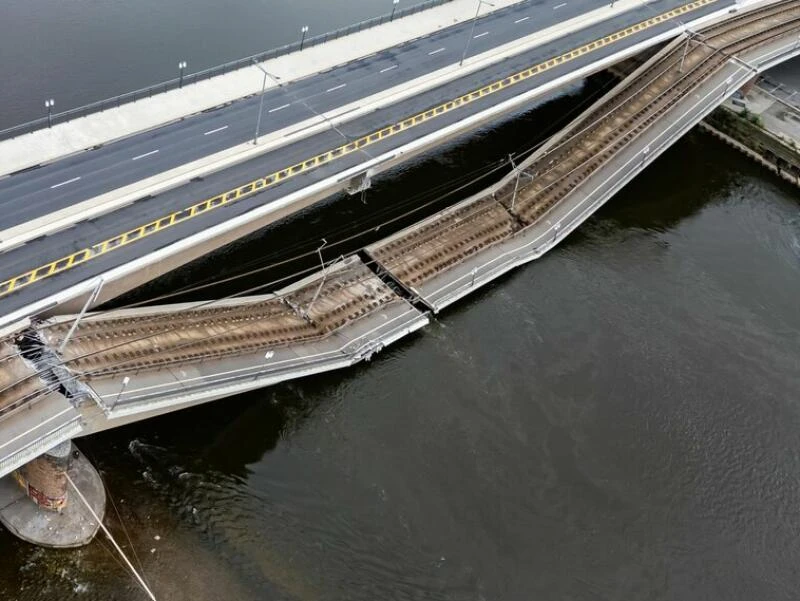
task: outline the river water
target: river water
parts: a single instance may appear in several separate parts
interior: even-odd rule
[[[519,599],[796,600],[800,584],[800,193],[708,137],[693,132],[657,161],[557,249],[436,317],[428,328],[354,369],[291,382],[91,437],[78,443],[101,470],[113,500],[107,522],[142,570],[160,600]],[[366,232],[332,254],[385,235],[373,227],[414,207],[446,205],[439,192],[494,166],[506,153],[535,143],[608,84],[600,77],[551,102],[491,127],[381,179],[364,198],[340,197],[180,271],[117,303],[122,305],[252,270],[258,273],[179,298],[219,296],[268,282],[309,263],[270,268],[270,264],[356,232]],[[109,91],[92,83],[118,42],[140,37],[142,54],[126,65],[143,80],[165,45],[162,31],[136,31],[139,13],[182,15],[181,41],[168,42],[219,61],[260,49],[244,33],[219,43],[191,37],[231,23],[212,19],[217,3],[60,3],[38,0],[18,5],[16,35],[51,22],[38,19],[33,10],[70,11],[73,35],[91,43],[89,59],[66,56],[55,47],[36,55],[52,72],[89,60],[63,91],[87,100]],[[0,600],[144,600],[102,538],[80,551],[56,552],[32,548],[1,531]],[[285,30],[331,5],[311,0],[288,4],[240,1],[224,3],[232,15],[262,10],[280,19]],[[354,20],[374,3],[350,1],[321,21]],[[23,106],[24,79],[7,106]],[[105,47],[98,28],[110,30]],[[0,69],[12,69],[2,53]]]

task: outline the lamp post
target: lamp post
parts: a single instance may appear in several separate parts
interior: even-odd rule
[[[477,18],[481,8],[483,4],[487,4],[489,6],[494,7],[495,5],[485,0],[478,0],[476,12],[472,20],[472,24],[469,36],[467,39],[463,53],[460,61],[458,66],[462,66],[467,54],[471,40],[474,34]]]
[[[301,34],[300,49],[302,52],[304,45],[304,41],[309,28],[307,25],[303,25],[301,29]]]
[[[179,73],[179,88],[182,88],[183,83],[184,71],[185,70],[187,66],[187,62],[185,61],[181,61],[178,63]]]
[[[399,0],[392,0],[392,9],[390,19],[390,21],[394,21],[393,20],[398,3],[399,5]]]
[[[130,376],[125,376],[122,381],[120,389],[110,409],[113,411],[118,403],[122,395],[130,382]]]
[[[678,71],[680,73],[682,73],[686,56],[688,51],[689,43],[691,38],[688,34],[686,40],[684,47]]]
[[[45,107],[47,108],[48,116],[48,128],[52,128],[52,109],[54,105],[54,100],[52,99],[48,99],[50,100],[45,100]]]
[[[253,64],[263,72],[263,78],[262,85],[261,94],[255,132],[253,142],[254,145],[257,145],[257,139],[259,134],[261,118],[262,118],[263,106],[266,81],[269,74],[265,69],[254,60],[253,59]]]

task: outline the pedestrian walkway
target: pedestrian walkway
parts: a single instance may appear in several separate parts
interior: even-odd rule
[[[261,91],[263,73],[254,65],[108,110],[0,142],[0,176],[33,166],[146,130],[154,128]],[[448,3],[356,33],[266,61],[262,65],[285,83],[300,79],[396,45],[429,35],[443,28],[470,20],[475,14],[475,0],[454,0]],[[493,6],[483,3],[481,16],[527,0],[493,0]],[[276,85],[268,80],[267,89]]]

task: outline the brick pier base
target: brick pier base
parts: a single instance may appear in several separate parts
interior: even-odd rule
[[[36,503],[41,509],[60,512],[66,507],[68,500],[68,484],[66,474],[71,465],[72,449],[71,441],[66,441],[15,471],[13,475],[28,497]]]

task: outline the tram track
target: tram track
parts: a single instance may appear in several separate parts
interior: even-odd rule
[[[788,0],[741,14],[687,36],[684,43],[675,45],[670,51],[617,87],[614,96],[590,109],[530,157],[495,187],[371,247],[368,252],[389,273],[412,291],[441,276],[468,259],[492,247],[526,234],[531,228],[548,220],[554,209],[573,195],[595,174],[626,150],[658,121],[682,102],[732,60],[744,64],[740,56],[780,37],[800,32],[800,0]],[[515,223],[513,227],[499,227],[504,223]]]

